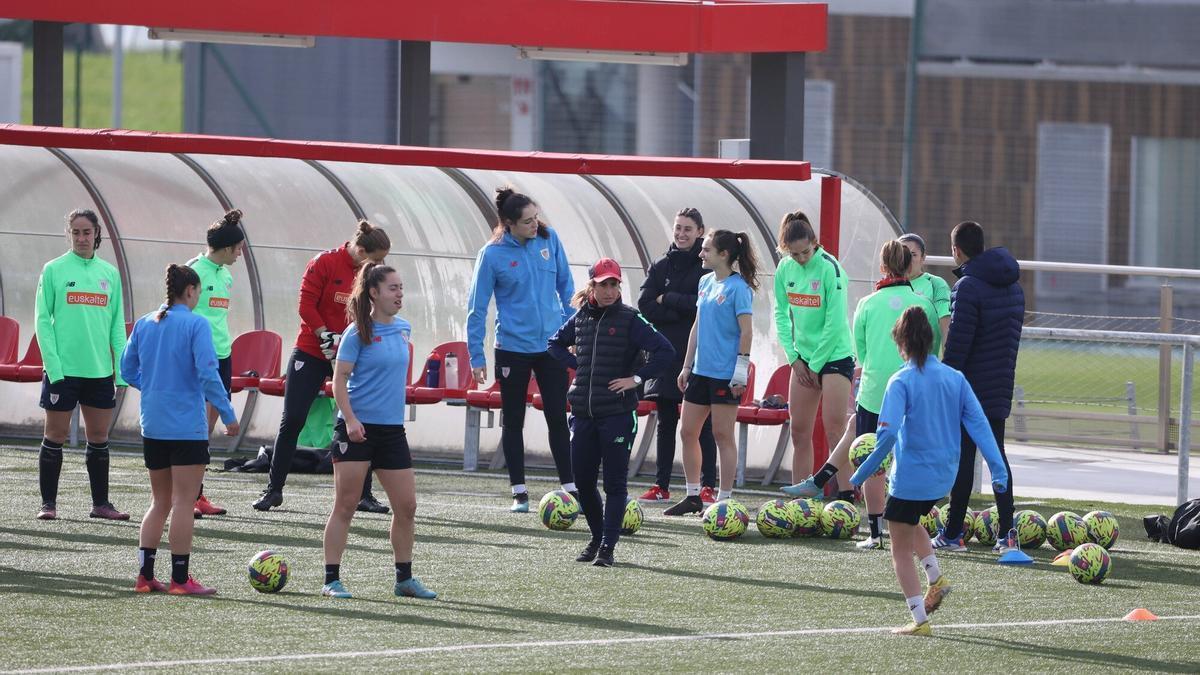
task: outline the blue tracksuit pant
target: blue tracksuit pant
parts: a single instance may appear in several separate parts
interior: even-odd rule
[[[571,446],[576,485],[580,495],[581,507],[592,535],[592,541],[608,547],[615,547],[619,538],[627,500],[627,475],[631,449],[637,430],[637,417],[635,411],[618,415],[595,418],[571,416],[572,433]],[[606,507],[596,485],[603,465],[603,486],[607,503]]]

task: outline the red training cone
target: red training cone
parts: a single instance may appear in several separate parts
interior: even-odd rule
[[[1138,621],[1153,621],[1158,619],[1158,617],[1147,609],[1141,608],[1136,608],[1128,613],[1124,618],[1124,620],[1133,622]]]

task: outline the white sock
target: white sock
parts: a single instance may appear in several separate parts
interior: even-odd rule
[[[696,484],[686,483],[686,492],[687,496],[699,496],[700,492],[701,486],[700,484]]]
[[[526,493],[527,489],[525,484],[518,484],[512,486],[512,494],[514,495]]]
[[[576,483],[572,482],[562,484],[562,489],[567,492],[572,492],[577,490]]]
[[[924,608],[924,601],[921,595],[906,598],[906,602],[915,622],[918,624],[924,623],[928,618]]]
[[[932,554],[922,559],[921,563],[926,573],[929,584],[935,583],[941,576],[940,567],[935,554]]]
[[[727,491],[719,490],[717,498],[719,502],[721,500],[732,499],[732,490]]]

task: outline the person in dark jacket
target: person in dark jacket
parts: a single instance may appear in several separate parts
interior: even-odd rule
[[[704,234],[704,225],[701,213],[696,208],[683,208],[675,217],[673,229],[673,243],[664,256],[652,264],[637,303],[639,310],[671,344],[677,355],[660,377],[649,379],[645,385],[643,398],[655,401],[658,421],[656,440],[656,483],[638,499],[644,502],[667,502],[670,498],[670,482],[674,465],[680,405],[683,397],[675,383],[683,364],[682,359],[696,314],[698,282],[705,273],[699,256]],[[715,501],[716,471],[716,443],[712,433],[711,419],[707,419],[701,431],[701,501],[708,505]]]
[[[661,375],[675,356],[671,343],[634,309],[621,303],[621,268],[615,260],[603,258],[590,268],[588,285],[574,295],[573,304],[579,309],[548,341],[548,352],[569,368],[576,368],[575,379],[567,395],[571,406],[572,458],[579,500],[593,538],[575,560],[611,568],[626,508],[629,454],[637,431],[637,388],[645,379]],[[603,503],[596,485],[601,464],[607,507]],[[650,359],[639,368],[639,353],[647,351]]]
[[[984,250],[984,230],[978,223],[966,221],[956,225],[951,234],[953,258],[959,266],[953,271],[959,279],[952,289],[950,323],[942,361],[963,373],[981,404],[1010,477],[1009,489],[996,496],[999,519],[997,531],[1003,535],[1011,530],[1014,508],[1010,466],[1005,454],[1004,439],[1005,421],[1010,414],[1018,352],[1025,309],[1024,293],[1019,283],[1020,270],[1017,260],[1003,247]],[[965,431],[961,434],[960,459],[957,476],[951,492],[950,508],[946,526],[933,543],[935,550],[964,551],[962,527],[973,481],[976,445]],[[1001,551],[1013,544],[1001,535],[997,540],[996,550]]]

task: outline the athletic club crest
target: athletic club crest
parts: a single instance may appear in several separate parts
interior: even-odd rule
[[[110,286],[109,282],[105,279],[99,280],[99,285],[101,289],[106,292],[108,291]]]
[[[501,367],[500,370],[501,377],[506,379],[508,376],[510,372],[510,368],[508,367]]]
[[[298,360],[294,362],[294,370],[297,371],[301,370],[304,365],[304,362]]]
[[[348,448],[348,442],[339,441],[337,444],[340,454],[345,454]]]
[[[718,305],[722,305],[726,299],[726,295],[721,294],[717,296],[716,301]]]
[[[58,403],[60,396],[59,394],[50,394],[49,399],[52,405],[56,405]]]
[[[549,261],[550,259],[550,252],[547,247],[540,250],[541,256],[544,260]]]
[[[819,291],[821,283],[820,280],[811,280],[810,283],[810,287],[812,291]]]

